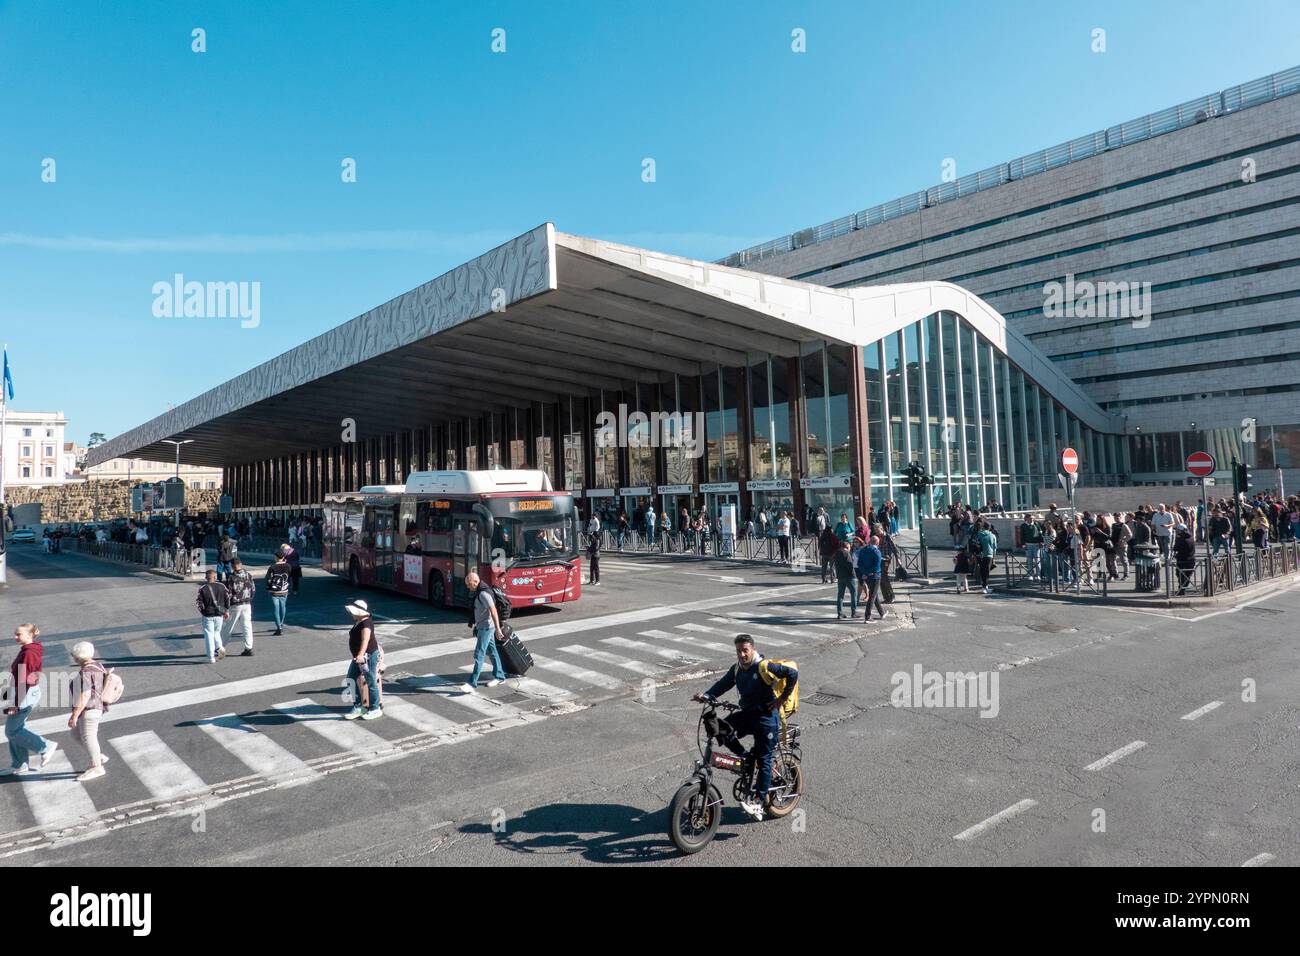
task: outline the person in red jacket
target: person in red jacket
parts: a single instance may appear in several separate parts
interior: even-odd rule
[[[8,768],[0,769],[0,774],[25,774],[42,767],[57,748],[57,744],[41,737],[25,727],[33,708],[40,702],[42,694],[40,681],[43,659],[43,646],[37,641],[40,631],[33,623],[22,623],[16,628],[14,636],[20,650],[11,665],[11,690],[13,697],[5,708],[5,730],[12,764]],[[29,765],[29,757],[35,757],[35,766]]]

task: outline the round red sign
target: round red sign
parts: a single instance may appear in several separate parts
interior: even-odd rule
[[[1061,460],[1061,466],[1063,471],[1067,474],[1073,475],[1077,472],[1079,463],[1078,455],[1075,449],[1067,447],[1062,451]]]
[[[1191,475],[1202,478],[1210,476],[1216,469],[1216,463],[1214,457],[1205,451],[1198,451],[1190,454],[1186,460],[1186,469]]]

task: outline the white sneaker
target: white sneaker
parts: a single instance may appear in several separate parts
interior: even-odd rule
[[[881,612],[879,616],[881,620],[889,616],[889,611],[886,609]]]
[[[741,801],[741,809],[752,818],[758,821],[762,821],[764,814],[764,810],[762,804],[757,801]]]
[[[494,687],[499,685],[505,683],[505,679],[494,679],[487,680],[486,685],[488,687]]]
[[[35,769],[39,769],[45,767],[59,746],[56,742],[50,741],[46,749],[35,756],[39,762],[35,764]]]
[[[467,694],[472,694],[476,693],[476,688],[468,683],[459,684],[457,689],[462,693]]]
[[[353,708],[344,714],[344,719],[353,720],[363,717],[366,712],[361,706],[354,706]]]
[[[987,587],[983,588],[983,593],[987,594],[991,594],[992,592],[992,588],[990,587]]]
[[[31,772],[28,764],[24,764],[16,768],[14,767],[8,767],[0,768],[0,776],[13,775],[23,775]]]

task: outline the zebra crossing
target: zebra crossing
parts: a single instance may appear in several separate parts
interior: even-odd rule
[[[261,702],[281,693],[273,682],[257,693],[255,706],[233,711],[228,700],[216,715],[184,720],[149,720],[149,729],[140,729],[143,717],[102,724],[101,747],[110,761],[106,777],[82,784],[75,777],[87,760],[83,749],[64,735],[48,766],[0,788],[0,859],[61,842],[102,837],[116,828],[216,806],[238,795],[311,783],[333,772],[395,760],[430,747],[472,740],[493,732],[534,725],[583,708],[587,702],[640,690],[648,682],[667,682],[706,668],[720,670],[734,660],[733,635],[743,631],[755,635],[761,649],[770,648],[787,657],[804,648],[857,636],[850,625],[829,623],[824,613],[778,614],[731,609],[682,615],[679,621],[629,622],[594,631],[548,634],[533,651],[535,670],[496,687],[465,692],[462,682],[471,665],[455,662],[448,673],[392,673],[383,690],[384,718],[373,721],[347,721],[338,682],[326,682],[326,690],[302,692],[301,683],[291,698]]]

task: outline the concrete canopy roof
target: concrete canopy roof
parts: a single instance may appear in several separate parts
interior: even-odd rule
[[[91,450],[89,465],[124,456],[171,461],[175,449],[161,439],[192,439],[181,454],[186,464],[232,465],[339,444],[345,417],[355,420],[358,439],[426,426],[432,422],[561,398],[706,371],[711,364],[742,365],[765,352],[791,357],[805,344],[823,340],[864,345],[941,308],[960,313],[1091,427],[1117,431],[1115,423],[1026,340],[1008,331],[1000,315],[976,296],[943,282],[836,290],[557,232],[546,223]]]

